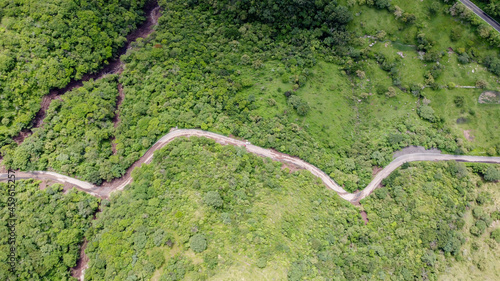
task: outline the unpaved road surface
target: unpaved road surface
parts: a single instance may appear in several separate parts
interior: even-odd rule
[[[315,166],[295,157],[269,149],[264,148],[250,144],[248,141],[240,140],[214,133],[195,129],[181,129],[177,130],[173,130],[160,139],[136,162],[129,168],[124,176],[101,186],[96,186],[90,183],[66,176],[53,172],[38,171],[30,172],[16,172],[16,179],[24,179],[31,178],[45,180],[49,180],[66,184],[72,184],[77,188],[92,195],[107,199],[112,191],[119,190],[123,190],[124,187],[132,182],[131,172],[134,168],[144,164],[148,164],[152,161],[154,152],[163,147],[175,139],[181,137],[201,137],[213,139],[218,143],[225,145],[231,145],[245,147],[248,152],[277,161],[296,166],[311,172],[314,176],[319,177],[327,187],[335,191],[342,198],[356,204],[361,200],[369,195],[380,185],[381,181],[406,162],[423,161],[448,161],[471,162],[500,164],[500,157],[469,156],[461,155],[451,155],[421,152],[402,155],[394,159],[391,163],[378,173],[364,190],[354,193],[350,193],[346,191],[325,173]],[[8,181],[7,174],[4,173],[0,175],[0,181]]]

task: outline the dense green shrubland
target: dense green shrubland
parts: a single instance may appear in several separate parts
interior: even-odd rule
[[[144,0],[135,1],[123,0],[105,1],[74,1],[70,0],[54,1],[15,1],[1,0],[0,5],[0,97],[0,146],[4,145],[23,128],[29,128],[30,122],[40,108],[41,97],[48,94],[50,89],[63,88],[73,79],[79,80],[86,74],[95,72],[109,61],[126,40],[125,36],[142,20]]]
[[[241,278],[275,278],[279,280],[327,279],[342,280],[410,280],[421,279],[423,274],[432,280],[449,265],[462,258],[462,245],[471,234],[463,230],[466,209],[472,207],[482,231],[490,231],[491,216],[498,216],[475,204],[490,205],[489,194],[474,191],[482,181],[461,163],[428,163],[410,164],[384,181],[385,186],[361,202],[368,213],[369,224],[364,224],[357,208],[341,199],[306,171],[290,173],[279,164],[250,154],[240,148],[220,145],[203,138],[177,139],[156,153],[152,163],[133,171],[134,182],[122,192],[113,196],[86,235],[89,242],[86,252],[90,258],[90,268],[85,272],[88,280],[120,280],[155,277],[161,280],[215,280]],[[499,247],[493,242],[492,247]]]
[[[21,170],[41,170],[52,169],[71,175],[77,175],[86,181],[97,183],[121,176],[124,172],[127,163],[120,163],[118,158],[112,155],[110,137],[114,135],[113,119],[115,115],[116,102],[118,94],[116,76],[110,76],[99,80],[86,82],[80,87],[53,101],[48,110],[43,126],[34,130],[33,136],[26,139],[12,154],[8,154],[4,159],[4,163]]]
[[[447,152],[460,154],[472,150],[473,144],[462,140],[452,128],[454,122],[438,106],[449,108],[445,103],[431,103],[435,94],[437,99],[446,96],[440,83],[455,71],[450,64],[433,62],[436,58],[429,56],[426,62],[410,62],[387,50],[362,48],[362,41],[355,40],[347,52],[338,46],[329,47],[321,43],[322,36],[307,27],[297,27],[294,32],[278,35],[280,29],[270,22],[257,19],[227,20],[231,12],[215,13],[215,8],[173,1],[162,4],[164,11],[155,32],[148,38],[134,43],[132,50],[122,57],[126,65],[118,80],[123,86],[125,98],[119,109],[120,121],[116,129],[111,129],[108,121],[106,134],[99,133],[92,141],[101,153],[82,158],[82,152],[73,146],[56,147],[51,157],[29,145],[21,146],[12,158],[4,163],[20,169],[45,167],[97,182],[119,176],[159,138],[173,127],[204,129],[245,138],[257,145],[273,148],[299,157],[321,168],[349,191],[364,187],[371,179],[372,166],[385,166],[392,158],[392,152],[408,145],[435,147]],[[495,125],[480,118],[494,118],[498,111],[491,110],[492,117],[465,110],[472,103],[461,97],[461,107],[456,108],[484,126]],[[411,38],[409,43],[415,41],[430,53],[439,53],[432,33]],[[395,22],[402,30],[378,32],[381,37],[416,32],[411,25]],[[62,163],[54,158],[56,154],[77,155],[85,164]],[[412,68],[426,70],[421,77],[407,77],[404,72],[410,63]],[[494,131],[487,143],[488,153],[493,155],[497,152]],[[39,134],[26,141],[40,145],[45,142],[55,143]],[[110,141],[116,144],[116,155],[110,156]],[[364,6],[351,6],[364,12],[375,10]],[[116,94],[114,81],[108,88],[111,96]],[[375,9],[376,13],[386,13],[389,17],[393,17],[387,9]],[[49,132],[55,124],[46,124],[44,131]],[[389,86],[384,80],[385,75],[389,75]],[[401,106],[402,102],[416,106]],[[238,30],[234,37],[230,31]],[[420,20],[423,15],[415,13]]]
[[[0,280],[72,280],[69,269],[75,266],[80,254],[80,246],[83,242],[83,235],[90,225],[92,218],[98,207],[99,200],[89,195],[74,189],[64,193],[62,186],[58,184],[50,186],[43,190],[39,189],[40,181],[29,180],[25,181],[17,180],[15,186],[15,194],[16,203],[14,207],[15,218],[16,258],[16,270],[15,275],[9,271],[10,267],[8,260],[10,252],[8,220],[10,211],[7,204],[9,196],[8,188],[6,183],[0,183],[1,190],[0,213]]]

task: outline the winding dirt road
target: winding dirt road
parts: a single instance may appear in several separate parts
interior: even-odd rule
[[[65,184],[70,184],[83,191],[95,196],[107,199],[112,191],[121,190],[132,181],[131,173],[134,168],[144,164],[149,164],[152,160],[155,151],[163,147],[175,139],[181,137],[202,137],[212,139],[221,144],[245,147],[248,152],[277,161],[295,166],[309,171],[315,176],[320,178],[327,187],[337,192],[340,197],[355,204],[372,193],[378,187],[382,180],[388,176],[396,169],[406,162],[423,161],[450,161],[488,163],[500,164],[500,157],[492,157],[436,154],[435,152],[425,153],[413,153],[400,156],[396,158],[387,166],[383,170],[379,172],[366,188],[359,192],[354,193],[350,193],[346,191],[325,173],[315,166],[295,157],[269,149],[264,148],[250,144],[248,141],[240,140],[214,133],[195,129],[180,129],[172,131],[161,138],[136,162],[129,168],[123,177],[99,186],[70,177],[53,172],[38,171],[30,172],[24,172],[20,171],[16,172],[16,179],[26,179],[31,178],[43,180],[49,180]],[[7,174],[0,174],[0,181],[8,181]]]

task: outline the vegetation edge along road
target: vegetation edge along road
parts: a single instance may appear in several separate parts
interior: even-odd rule
[[[151,162],[155,151],[163,147],[175,139],[181,137],[202,137],[211,139],[223,145],[231,145],[243,147],[249,152],[263,157],[267,157],[275,161],[290,164],[309,171],[315,176],[320,178],[327,187],[335,191],[341,198],[355,204],[369,195],[377,188],[384,178],[388,177],[393,171],[402,165],[407,162],[422,161],[451,161],[468,162],[500,164],[500,157],[453,155],[429,153],[412,153],[400,156],[396,158],[380,172],[375,177],[363,190],[355,193],[350,193],[346,191],[324,172],[315,166],[300,159],[271,149],[267,149],[250,144],[248,141],[236,139],[211,132],[195,129],[173,129],[161,138],[137,161],[128,169],[124,176],[99,186],[70,177],[53,172],[45,171],[33,171],[27,172],[19,171],[15,174],[17,179],[30,179],[50,180],[66,184],[73,185],[79,189],[94,196],[105,198],[109,197],[110,193],[116,190],[121,190],[133,180],[131,174],[132,170],[143,163],[147,164]],[[0,181],[7,181],[9,176],[3,172],[0,176]]]
[[[460,2],[473,12],[500,33],[500,24],[489,15],[481,9],[474,4],[474,3],[469,0],[460,0]]]

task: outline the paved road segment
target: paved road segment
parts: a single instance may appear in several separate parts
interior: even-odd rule
[[[497,22],[490,16],[478,7],[472,2],[469,0],[461,0],[459,1],[463,4],[477,15],[480,17],[491,26],[499,32],[500,32],[500,24]]]

